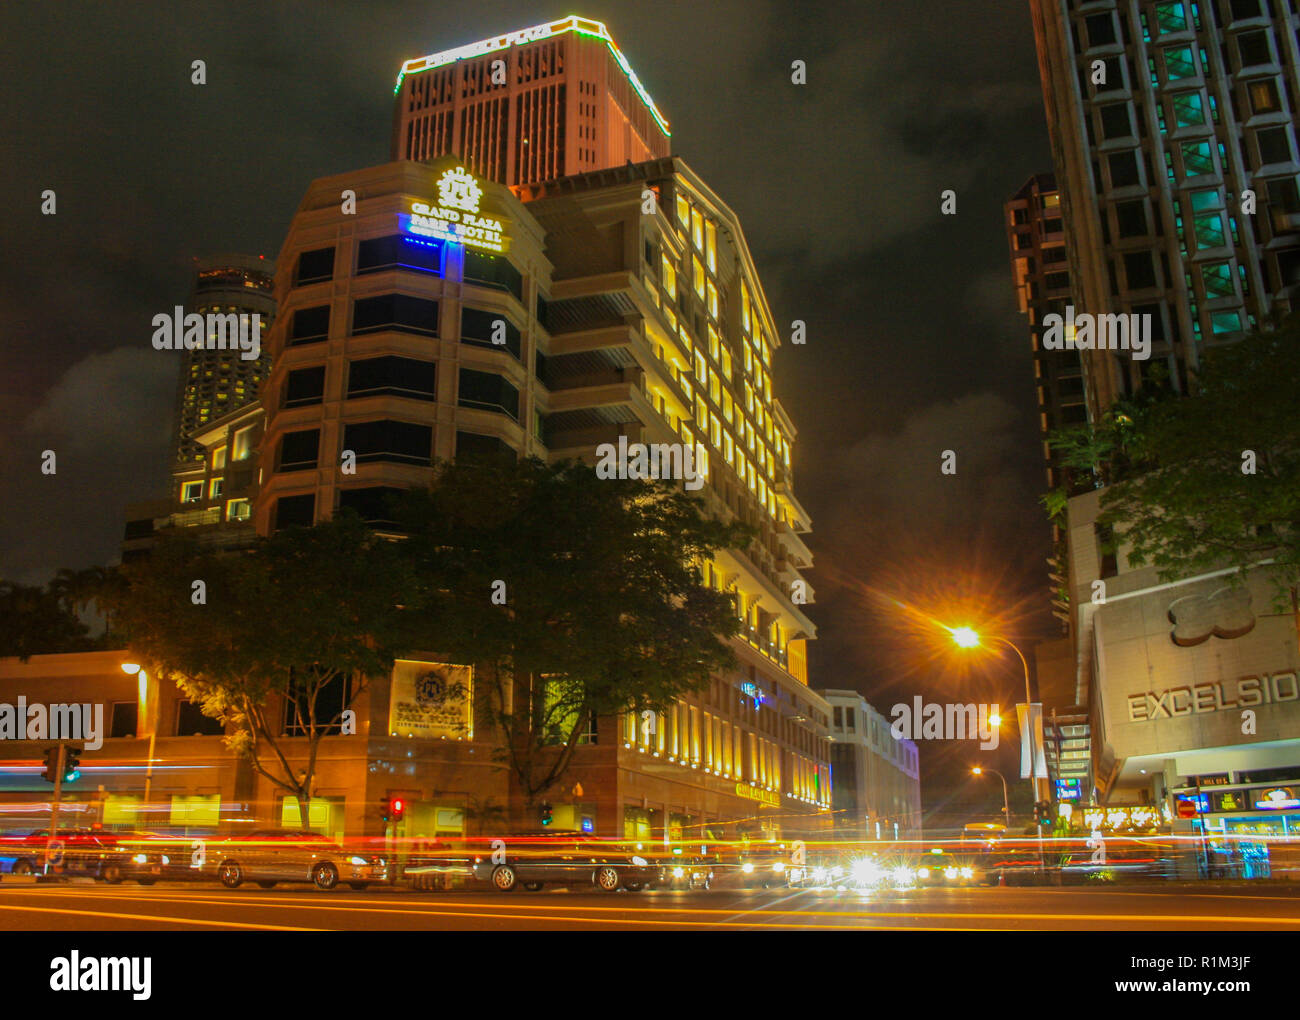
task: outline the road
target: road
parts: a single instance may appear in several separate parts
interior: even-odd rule
[[[425,893],[401,889],[320,892],[308,887],[228,891],[214,885],[176,883],[145,887],[134,885],[24,885],[0,882],[0,931],[226,930],[443,931],[560,930],[797,930],[801,929],[991,931],[1300,931],[1300,898],[1273,887],[1246,888],[1211,885],[1098,889],[1049,888],[967,888],[867,894],[824,891],[758,890],[619,893],[555,890],[502,894],[489,891]]]

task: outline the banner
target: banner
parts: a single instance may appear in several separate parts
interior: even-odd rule
[[[1017,713],[1021,736],[1021,778],[1028,778],[1031,774],[1038,778],[1046,778],[1048,774],[1044,751],[1044,741],[1041,703],[1017,704]]]

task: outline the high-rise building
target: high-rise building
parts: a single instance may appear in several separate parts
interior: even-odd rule
[[[812,565],[804,538],[810,519],[793,492],[794,427],[776,396],[772,373],[779,336],[737,218],[680,158],[665,158],[512,189],[470,173],[452,157],[423,162],[402,161],[315,181],[298,209],[279,257],[276,285],[280,314],[266,341],[274,361],[262,398],[267,420],[257,459],[263,476],[252,514],[258,532],[314,523],[350,506],[382,530],[390,492],[434,481],[434,460],[502,454],[598,460],[602,444],[676,444],[696,455],[707,511],[753,525],[757,536],[747,548],[720,550],[703,568],[710,587],[731,593],[743,626],[735,647],[740,666],[649,722],[630,716],[598,720],[574,758],[573,777],[591,802],[556,806],[574,828],[586,817],[603,834],[647,838],[725,820],[748,819],[756,830],[812,831],[828,818],[830,804],[829,705],[808,686],[805,644],[816,632],[804,609],[814,594],[800,572]],[[466,769],[471,783],[481,745],[443,742],[430,751],[441,769]],[[362,196],[353,214],[339,210],[342,188]]]
[[[424,160],[455,153],[474,174],[508,185],[519,185],[669,156],[669,125],[602,23],[577,17],[571,17],[407,61],[398,75],[391,150],[392,160]]]
[[[174,426],[172,464],[176,467],[203,463],[203,448],[191,437],[194,432],[212,422],[255,401],[270,362],[264,351],[258,359],[244,359],[240,350],[193,349],[182,353]],[[186,313],[248,316],[260,314],[263,331],[273,322],[275,311],[273,292],[274,262],[263,257],[235,254],[196,259],[194,287]]]
[[[1289,310],[1300,273],[1300,196],[1294,119],[1300,94],[1299,16],[1294,0],[1128,0],[1082,3],[1072,0],[1030,0],[1047,111],[1070,253],[1073,293],[1081,312],[1151,315],[1153,348],[1150,360],[1134,360],[1127,351],[1093,350],[1083,352],[1090,408],[1096,414],[1158,372],[1183,392],[1206,347],[1235,339],[1277,310]]]
[[[820,692],[832,707],[833,827],[838,838],[853,840],[909,840],[921,837],[922,827],[918,745],[912,740],[893,736],[891,722],[866,701],[858,691],[824,690]]]
[[[1087,422],[1082,371],[1076,350],[1050,351],[1042,345],[1043,317],[1052,313],[1064,315],[1071,302],[1070,276],[1059,194],[1053,174],[1038,174],[1030,178],[1005,205],[1005,219],[1018,307],[1029,319],[1040,429],[1049,490],[1062,485],[1059,455],[1049,446],[1048,437],[1058,429]]]

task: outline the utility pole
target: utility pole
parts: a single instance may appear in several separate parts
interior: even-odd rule
[[[44,858],[43,873],[49,875],[50,859],[52,855],[52,848],[58,839],[58,826],[62,785],[63,781],[66,745],[61,742],[57,745],[56,766],[49,832]]]

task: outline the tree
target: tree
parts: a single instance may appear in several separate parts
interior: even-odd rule
[[[1267,562],[1284,601],[1287,596],[1300,624],[1300,419],[1296,412],[1296,395],[1300,390],[1300,321],[1294,318],[1275,330],[1258,333],[1207,354],[1192,396],[1150,403],[1134,420],[1124,446],[1129,463],[1139,469],[1112,485],[1102,497],[1099,524],[1115,527],[1128,547],[1132,564],[1154,564],[1161,579],[1168,581],[1215,568],[1233,567],[1232,583],[1244,583],[1246,572]]]
[[[88,629],[60,599],[53,589],[0,581],[0,656],[15,656],[25,663],[33,654],[52,654],[88,650],[93,644],[87,636]]]
[[[59,570],[48,586],[50,591],[70,614],[77,615],[92,607],[104,617],[104,630],[99,637],[99,643],[106,648],[113,639],[111,614],[106,611],[104,595],[121,583],[117,567],[93,566],[82,570],[64,568]]]
[[[582,733],[594,717],[625,711],[664,710],[680,695],[706,685],[712,673],[735,664],[727,641],[740,627],[732,597],[704,586],[697,564],[715,550],[743,544],[750,529],[706,518],[698,502],[669,483],[599,479],[591,467],[575,463],[548,465],[533,459],[519,461],[446,465],[433,489],[407,493],[399,513],[410,535],[410,556],[424,582],[414,594],[419,622],[428,628],[421,644],[477,666],[503,737],[500,754],[528,809],[566,773]]]
[[[250,762],[254,771],[297,800],[303,825],[307,824],[320,740],[327,734],[344,730],[345,714],[371,679],[390,675],[395,655],[406,646],[406,614],[398,610],[406,578],[398,546],[374,535],[354,515],[346,514],[314,527],[286,529],[242,552],[210,551],[184,536],[163,538],[148,558],[124,566],[122,585],[104,596],[130,648],[163,679],[170,679],[210,717],[221,720],[228,728],[226,744]]]

